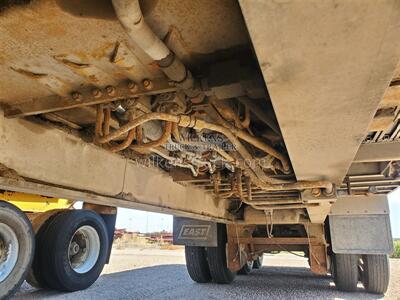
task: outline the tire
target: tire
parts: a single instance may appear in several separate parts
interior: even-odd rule
[[[4,251],[6,247],[12,251],[7,252],[3,251],[0,252],[0,268],[4,271],[0,273],[0,299],[6,299],[15,293],[24,280],[31,266],[33,258],[35,242],[32,226],[25,214],[12,204],[6,202],[0,201],[0,234],[1,246]],[[18,248],[18,252],[12,250],[16,247]]]
[[[245,265],[238,271],[238,274],[243,275],[248,275],[251,271],[253,269],[254,261],[247,261]]]
[[[359,256],[351,254],[334,254],[333,257],[334,281],[337,288],[339,291],[353,292],[357,290],[358,276],[358,262]]]
[[[254,260],[253,264],[253,268],[256,269],[260,269],[262,267],[263,261],[263,255],[261,255],[255,260]]]
[[[45,286],[60,291],[71,292],[85,289],[91,286],[98,278],[105,264],[107,258],[109,243],[106,226],[102,218],[95,212],[88,210],[68,210],[55,216],[44,233],[39,255],[40,269],[42,273]]]
[[[188,273],[192,280],[198,283],[206,283],[211,281],[211,276],[206,257],[206,252],[204,247],[190,246],[185,246],[185,251],[186,265]]]
[[[361,281],[366,290],[370,293],[379,294],[384,294],[387,290],[389,283],[390,272],[389,267],[389,260],[387,255],[362,255],[360,262],[360,275]]]
[[[217,247],[207,247],[207,259],[209,267],[210,272],[213,282],[220,284],[229,284],[234,280],[236,273],[229,270],[227,266],[226,251],[227,236],[226,235],[226,224],[217,224],[217,238],[218,242]]]
[[[49,211],[42,213],[36,218],[32,221],[32,225],[35,232],[36,249],[34,257],[31,268],[27,275],[26,280],[30,285],[36,288],[48,288],[48,287],[43,277],[44,272],[41,269],[41,257],[40,253],[42,253],[43,246],[47,231],[50,225],[58,214],[66,210],[55,210],[53,211]]]

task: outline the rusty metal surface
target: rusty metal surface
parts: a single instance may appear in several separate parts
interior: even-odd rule
[[[101,70],[106,66],[112,69],[112,64],[109,59],[114,49],[116,41],[123,41],[127,38],[117,20],[113,16],[113,10],[106,6],[108,1],[102,1],[93,10],[94,14],[107,11],[108,16],[92,16],[86,17],[82,12],[82,16],[72,14],[67,10],[63,10],[63,1],[46,0],[42,1],[33,1],[30,5],[12,7],[1,13],[0,21],[1,51],[0,78],[2,85],[0,99],[5,99],[7,103],[24,102],[31,98],[48,96],[54,94],[64,95],[88,82],[103,86],[110,83],[104,81],[104,73],[111,70]],[[135,66],[138,77],[143,76],[151,77],[157,75],[158,71],[149,69],[138,62]],[[84,75],[81,70],[92,69]],[[119,74],[120,70],[114,70],[113,74]],[[96,69],[100,74],[95,74]]]
[[[174,182],[166,173],[157,168],[144,166],[85,142],[80,139],[60,130],[20,119],[6,119],[0,116],[0,133],[4,142],[0,144],[0,161],[20,174],[27,181],[0,178],[3,183],[2,189],[70,199],[76,199],[86,202],[104,205],[136,208],[199,218],[205,217],[228,221],[231,215],[225,209],[225,201],[215,202],[211,195],[196,187],[186,187]],[[27,160],[27,157],[34,157],[35,159]],[[31,181],[46,183],[37,184]],[[168,187],[167,189],[153,187]]]
[[[158,36],[164,38],[168,47],[180,57],[184,62],[190,66],[195,66],[199,63],[206,63],[209,59],[208,55],[212,53],[213,60],[221,55],[219,52],[223,52],[225,56],[231,54],[245,45],[250,42],[247,33],[238,3],[232,0],[196,0],[192,1],[170,0],[156,0],[150,1],[146,0],[141,2],[142,11],[149,25]]]
[[[327,246],[324,234],[324,226],[321,224],[306,224],[305,228],[307,232],[307,237],[254,237],[254,233],[258,231],[257,227],[253,225],[245,225],[227,224],[227,263],[230,270],[235,271],[239,270],[247,261],[251,261],[264,252],[272,251],[291,250],[308,252],[311,271],[318,274],[326,274],[328,270],[328,265]]]
[[[327,244],[325,239],[324,224],[309,224],[305,226],[307,233],[309,241],[309,261],[310,267],[312,272],[318,274],[323,274],[321,275],[327,274],[329,268],[328,261]]]
[[[135,83],[131,81],[123,82],[116,86],[107,85],[104,89],[94,88],[89,88],[79,89],[71,93],[71,95],[65,97],[56,95],[54,95],[25,102],[13,105],[5,105],[5,113],[6,117],[19,117],[64,110],[105,103],[109,103],[121,99],[125,99],[128,97],[136,97],[146,95],[150,95],[165,92],[170,92],[176,90],[174,86],[169,84],[168,80],[162,78],[155,80],[151,80],[152,84],[151,88],[147,88],[144,86],[144,82],[150,82],[147,78],[143,82]],[[133,88],[129,87],[133,84]]]
[[[90,203],[83,203],[83,204],[82,208],[85,209],[92,210],[100,214],[110,215],[114,215],[117,214],[117,208],[113,206],[109,206],[96,204]]]
[[[292,238],[294,237],[286,238],[277,237],[271,238],[256,238],[250,237],[252,238],[243,238],[235,239],[231,242],[237,242],[245,244],[269,245],[309,245],[310,241],[312,243],[316,243],[320,242],[319,240],[311,238],[312,239],[304,238]]]
[[[146,78],[154,79],[163,76],[156,66],[149,64],[150,60],[137,45],[133,45],[116,18],[110,0],[93,1],[38,0],[26,5],[14,6],[0,12],[0,80],[1,84],[0,101],[9,104],[26,101],[33,98],[40,98],[56,94],[65,96],[85,84],[101,87],[112,84],[116,84],[121,80],[129,78],[139,82]],[[240,9],[234,1],[197,1],[183,4],[179,1],[163,1],[151,0],[142,2],[145,17],[158,35],[164,39],[168,33],[168,45],[177,49],[185,47],[186,62],[193,55],[204,57],[214,52],[247,42],[243,22],[240,18]],[[214,17],[224,14],[223,22]],[[135,49],[135,54],[128,49],[128,45]],[[175,18],[178,14],[186,18]]]
[[[96,146],[113,152],[122,151],[112,171],[130,177],[129,188],[142,189],[136,183],[138,174],[125,168],[141,158],[152,160],[155,156],[170,164],[164,169],[185,168],[193,173],[188,180],[176,180],[188,186],[199,187],[217,203],[226,203],[217,213],[230,212],[241,218],[245,207],[249,206],[260,211],[297,212],[294,219],[322,223],[329,209],[330,201],[322,201],[327,194],[332,200],[336,197],[332,181],[339,183],[367,130],[366,122],[371,120],[396,56],[397,43],[387,42],[399,29],[390,27],[397,22],[388,17],[383,22],[376,18],[378,12],[390,15],[386,6],[391,0],[378,4],[376,12],[368,8],[353,13],[359,7],[357,2],[332,8],[330,4],[318,3],[296,6],[296,2],[280,3],[243,0],[242,6],[265,79],[278,117],[279,125],[253,55],[249,52],[250,43],[238,3],[233,0],[211,1],[150,0],[138,2],[113,1],[135,4],[138,18],[132,25],[130,14],[123,23],[124,10],[120,11],[118,22],[110,0],[35,0],[21,5],[8,7],[0,11],[0,50],[0,102],[8,118],[40,115],[29,119],[38,123],[43,118],[62,125],[77,136],[63,141],[50,127],[39,127],[61,144],[68,144],[73,140],[87,150],[94,145],[82,146],[79,136],[87,143],[94,134]],[[397,89],[394,83],[379,106],[370,134],[372,142],[379,142],[388,134],[392,140],[398,139],[400,126]],[[191,146],[183,137],[188,132],[201,139],[204,132],[224,135],[235,150],[189,151],[184,148],[177,153],[169,150],[171,146]],[[18,127],[16,140],[11,138],[18,152],[37,157],[54,149],[38,152],[35,143],[51,143],[40,135],[24,149],[26,133],[22,127],[32,128],[23,120],[4,120],[0,121]],[[59,177],[59,169],[48,168],[65,187],[97,187],[88,171],[105,165],[92,163],[105,155],[101,148],[90,157],[83,157],[88,166],[85,179]],[[20,160],[10,161],[10,149],[4,147],[3,159],[34,179],[51,183],[55,179],[42,169],[34,175]],[[379,192],[387,192],[400,183],[394,177],[396,170],[386,171],[388,165],[377,168],[380,175]],[[359,181],[348,175],[348,183],[337,186],[341,192],[371,192],[371,182],[363,179]],[[99,178],[99,189],[108,196],[120,189],[119,176]],[[152,56],[143,40],[155,41],[167,56]],[[305,202],[303,189],[312,191],[312,197]],[[325,20],[317,14],[332,12]],[[76,166],[76,157],[70,156],[71,164]],[[146,191],[136,197],[151,197]],[[382,41],[382,50],[377,49],[377,41]],[[194,203],[186,203],[179,208],[185,209]],[[139,105],[144,109],[133,109],[132,103]],[[358,30],[348,30],[353,23],[357,26]],[[80,156],[75,147],[71,153]],[[390,26],[386,37],[382,33]],[[170,76],[177,70],[180,76]],[[375,25],[374,32],[367,29]],[[283,129],[283,142],[279,126]],[[96,104],[100,113],[96,114]]]

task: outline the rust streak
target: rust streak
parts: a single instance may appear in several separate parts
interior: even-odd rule
[[[47,76],[47,74],[41,73],[37,73],[30,71],[22,69],[18,69],[11,67],[10,68],[10,69],[18,73],[31,78],[35,79],[39,79]]]

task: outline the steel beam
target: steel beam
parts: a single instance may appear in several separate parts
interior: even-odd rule
[[[127,208],[160,213],[169,214],[196,219],[224,223],[230,223],[231,219],[226,216],[222,215],[221,216],[210,214],[207,211],[199,212],[195,210],[186,209],[181,209],[177,210],[174,205],[170,206],[170,204],[163,201],[159,203],[140,201],[121,195],[112,197],[108,196],[99,195],[95,193],[86,191],[79,191],[67,188],[62,188],[47,184],[42,184],[26,181],[20,181],[4,177],[0,177],[0,189],[10,191],[14,191],[22,193],[44,195],[42,196],[75,200],[76,201],[83,201],[87,204],[93,204],[95,205]]]
[[[241,7],[258,59],[297,179],[302,180],[316,180],[325,179],[339,184],[343,179],[366,133],[380,101],[391,80],[400,56],[400,2],[393,0],[378,1],[374,0],[302,1],[274,1],[240,0]]]
[[[288,245],[308,245],[311,243],[324,243],[318,239],[314,238],[310,238],[310,239],[306,237],[304,238],[295,237],[283,238],[279,237],[269,238],[264,237],[258,238],[251,237],[247,238],[232,238],[232,240],[228,240],[228,242],[244,244],[265,245],[283,245],[281,246]]]
[[[145,95],[151,95],[175,91],[177,88],[166,79],[160,78],[162,79],[151,80],[145,80],[141,83],[128,82],[122,83],[116,86],[109,86],[104,89],[94,88],[87,88],[74,92],[68,97],[57,95],[50,96],[12,105],[4,105],[5,115],[7,117],[18,117],[41,114],[94,105],[103,103],[107,103],[118,100]]]
[[[380,143],[362,144],[359,149],[355,157],[353,162],[356,163],[375,162],[400,160],[400,142],[390,142],[386,143]]]
[[[27,180],[25,181],[0,178],[0,189],[30,193],[63,198],[110,206],[118,206],[170,213],[194,218],[213,219],[222,222],[230,222],[230,216],[225,207],[226,202],[222,200],[218,201],[214,200],[211,195],[203,190],[193,187],[186,187],[174,182],[168,174],[155,167],[145,167],[119,155],[111,153],[96,146],[85,142],[77,137],[55,128],[21,119],[8,119],[0,114],[0,135],[2,139],[0,146],[0,163],[4,166],[15,171],[8,174],[17,174]]]

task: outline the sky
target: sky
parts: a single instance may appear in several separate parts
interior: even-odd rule
[[[172,231],[172,216],[170,215],[155,213],[123,208],[118,208],[117,222],[116,227],[119,228],[126,228],[133,231],[147,232],[162,231],[160,230]],[[389,195],[390,216],[391,222],[392,234],[394,238],[400,238],[400,189],[398,189]]]

